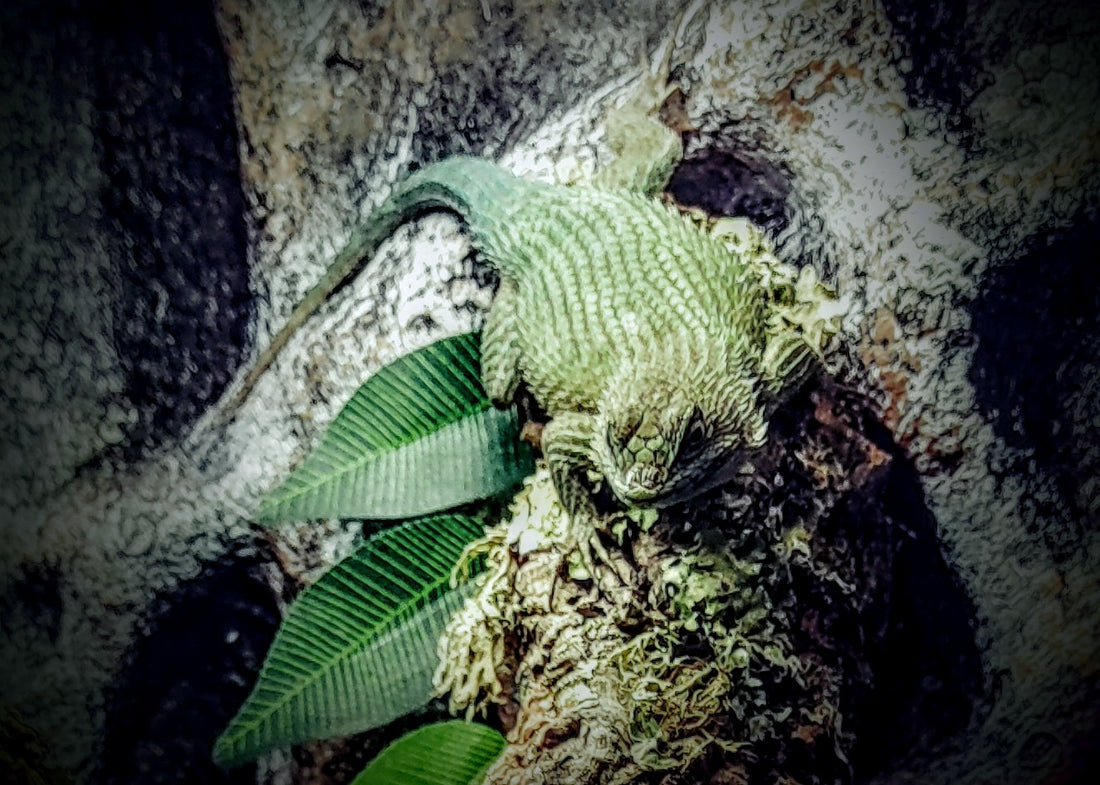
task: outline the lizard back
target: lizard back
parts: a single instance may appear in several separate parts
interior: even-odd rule
[[[672,208],[640,193],[589,186],[546,187],[528,193],[503,222],[483,226],[478,246],[489,263],[516,286],[514,296],[492,306],[512,309],[510,320],[520,353],[518,372],[548,412],[594,411],[602,394],[626,364],[637,363],[665,349],[673,363],[678,352],[712,349],[711,344],[732,337],[741,346],[727,347],[748,361],[762,349],[765,297],[758,280],[744,261]]]
[[[372,213],[274,336],[239,387],[227,411],[234,411],[291,337],[328,298],[354,278],[397,227],[423,213],[440,208],[455,212],[465,221],[474,245],[514,294],[495,301],[489,318],[507,316],[508,334],[497,338],[515,342],[519,353],[516,370],[548,412],[593,411],[616,372],[659,344],[710,349],[715,341],[734,334],[743,342],[742,355],[751,356],[762,342],[764,297],[747,266],[726,248],[673,209],[648,196],[623,189],[591,186],[559,186],[527,181],[482,158],[451,157],[414,172]]]

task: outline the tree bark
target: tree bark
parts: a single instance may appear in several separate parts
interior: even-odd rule
[[[600,133],[601,116],[676,25],[681,3],[521,3],[508,10],[496,2],[267,4],[227,0],[171,16],[111,16],[95,3],[56,3],[57,22],[17,3],[4,11],[6,117],[1,245],[10,282],[3,301],[5,546],[0,561],[4,670],[0,697],[49,740],[56,760],[85,780],[121,781],[127,765],[154,766],[155,757],[120,724],[135,672],[169,655],[149,642],[208,601],[210,585],[248,599],[218,622],[231,643],[207,642],[196,657],[247,672],[270,636],[278,601],[346,551],[356,531],[343,525],[258,535],[248,525],[258,501],[304,454],[355,387],[380,365],[434,339],[477,326],[492,293],[453,220],[430,216],[398,235],[369,270],[302,332],[228,427],[211,414],[232,373],[262,346],[349,233],[409,167],[458,153],[484,154],[529,177],[565,179],[588,173],[608,155]],[[843,377],[878,408],[866,435],[892,448],[913,479],[883,492],[931,534],[911,537],[921,554],[893,552],[892,597],[908,604],[905,618],[943,621],[920,629],[952,653],[939,671],[962,719],[946,739],[914,738],[867,761],[857,777],[876,782],[1074,782],[1096,767],[1100,462],[1098,400],[1100,265],[1095,264],[1100,165],[1100,19],[1091,4],[1036,8],[1003,0],[978,10],[951,1],[911,7],[901,0],[839,4],[807,2],[714,4],[691,22],[673,54],[673,74],[685,94],[686,157],[670,188],[679,202],[752,218],[768,229],[784,262],[814,266],[847,299],[840,353]],[[235,705],[193,709],[204,725],[179,754],[197,759]],[[161,692],[195,675],[195,660],[169,666],[150,718],[172,717]],[[898,701],[916,700],[894,681]]]

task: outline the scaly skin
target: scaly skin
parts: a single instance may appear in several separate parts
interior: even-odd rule
[[[543,431],[542,446],[561,497],[570,509],[580,512],[602,480],[627,506],[662,506],[684,500],[725,480],[746,450],[763,443],[768,415],[805,376],[813,357],[806,344],[786,333],[769,333],[769,297],[750,252],[737,253],[672,208],[640,191],[604,185],[558,186],[524,181],[481,159],[455,157],[417,171],[385,201],[296,310],[237,392],[240,401],[296,329],[341,285],[351,279],[396,226],[422,212],[443,207],[463,218],[479,255],[499,272],[501,283],[483,335],[483,381],[493,401],[508,406],[522,380],[552,419]],[[630,175],[635,189],[668,173],[667,155],[657,168]]]

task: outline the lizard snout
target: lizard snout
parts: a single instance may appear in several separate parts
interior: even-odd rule
[[[650,465],[636,465],[628,468],[623,477],[621,497],[628,502],[643,502],[650,501],[663,494],[668,477],[668,472],[665,467]]]

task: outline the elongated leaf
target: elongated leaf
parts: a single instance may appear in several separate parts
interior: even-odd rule
[[[499,495],[518,484],[534,467],[529,447],[520,440],[516,411],[494,409],[480,383],[479,334],[473,333],[445,339],[397,360],[367,380],[331,424],[318,447],[295,472],[260,505],[260,520],[316,518],[322,517],[407,518],[447,509],[478,499]]]
[[[438,661],[436,645],[447,623],[474,589],[473,583],[448,591],[449,574],[465,546],[483,532],[482,521],[469,516],[443,515],[414,520],[379,534],[326,573],[293,604],[275,638],[252,693],[215,745],[214,758],[220,765],[233,765],[252,759],[264,751],[307,740],[342,736],[374,728],[427,703],[432,693],[432,677]]]
[[[352,785],[477,785],[482,782],[489,767],[505,747],[505,740],[500,733],[486,726],[457,720],[431,724],[406,734],[388,746],[352,781]]]

